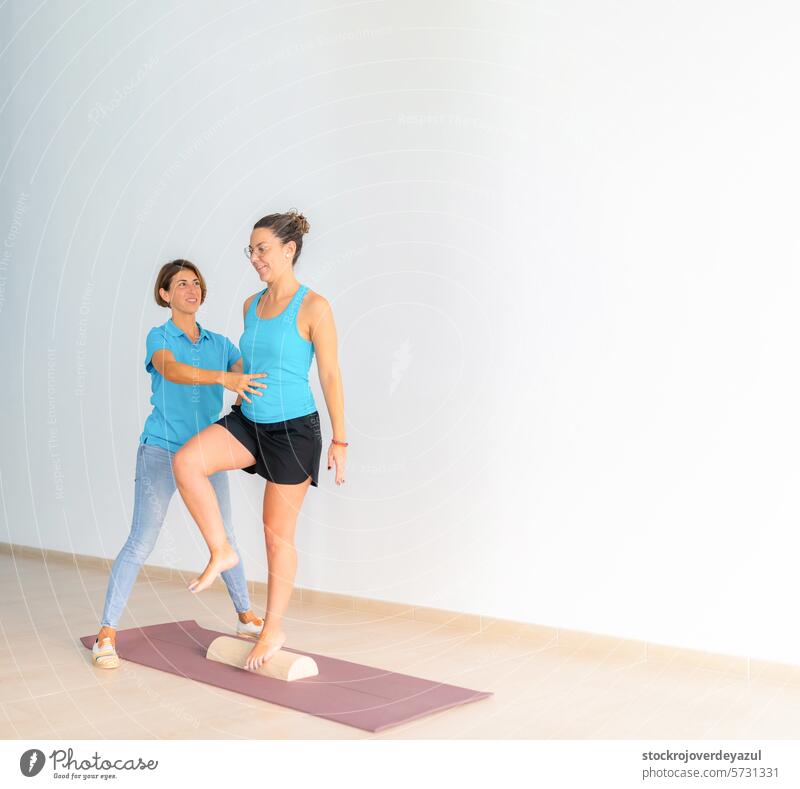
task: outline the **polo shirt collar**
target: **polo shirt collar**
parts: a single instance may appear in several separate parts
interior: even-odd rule
[[[175,324],[171,318],[165,323],[166,330],[171,336],[176,337],[181,335],[186,336],[184,331]],[[197,325],[200,331],[200,335],[199,340],[210,339],[210,333],[197,321]]]

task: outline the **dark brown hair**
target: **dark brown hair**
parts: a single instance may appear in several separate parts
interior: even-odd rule
[[[307,219],[294,208],[287,212],[271,214],[263,217],[254,225],[253,229],[265,228],[270,229],[284,245],[290,241],[296,241],[296,250],[292,262],[293,266],[301,253],[303,235],[309,232],[310,225]]]
[[[156,279],[154,294],[155,300],[158,305],[164,307],[170,307],[170,304],[163,299],[160,293],[160,289],[170,290],[173,277],[184,269],[188,269],[194,272],[200,282],[201,288],[201,304],[204,302],[207,291],[206,283],[200,271],[196,265],[187,260],[181,259],[177,259],[167,263],[162,266]]]

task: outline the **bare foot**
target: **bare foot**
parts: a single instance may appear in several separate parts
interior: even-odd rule
[[[244,669],[248,670],[255,671],[269,660],[275,653],[279,651],[285,642],[287,636],[281,631],[266,638],[260,636],[256,644],[246,658]]]
[[[196,593],[202,591],[212,584],[216,578],[220,573],[232,568],[240,561],[237,553],[229,543],[225,542],[220,548],[211,552],[211,557],[205,569],[201,575],[190,582],[188,586],[189,591]]]

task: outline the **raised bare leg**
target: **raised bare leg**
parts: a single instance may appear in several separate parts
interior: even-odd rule
[[[208,587],[220,573],[236,565],[240,559],[226,537],[224,523],[214,488],[208,477],[219,471],[244,468],[255,463],[255,458],[230,432],[220,425],[213,424],[190,439],[176,454],[173,460],[173,470],[178,489],[188,509],[201,531],[211,553],[210,559],[203,573],[189,584],[190,591],[199,592]]]

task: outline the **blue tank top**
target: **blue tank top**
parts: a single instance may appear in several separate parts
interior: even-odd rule
[[[257,317],[256,310],[262,296],[267,292],[266,288],[253,299],[244,320],[244,329],[239,346],[243,360],[243,372],[248,373],[267,373],[267,377],[255,380],[268,384],[260,396],[248,393],[252,402],[241,401],[241,413],[253,422],[264,423],[275,423],[307,415],[317,410],[308,379],[308,374],[314,353],[313,343],[301,337],[296,324],[297,314],[308,287],[302,284],[284,311],[275,317],[265,319]]]

